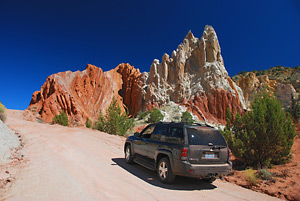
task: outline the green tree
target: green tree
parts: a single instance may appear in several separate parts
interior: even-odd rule
[[[63,110],[61,114],[59,114],[54,117],[53,118],[53,123],[65,126],[68,126],[69,125],[68,120],[68,118],[64,110]]]
[[[4,105],[0,102],[0,121],[1,119],[4,123],[6,119],[5,111],[6,109]]]
[[[154,123],[162,121],[164,117],[160,110],[159,110],[156,108],[154,108],[150,113],[150,117],[148,118],[148,122],[150,123]]]
[[[120,106],[117,103],[116,99],[113,97],[112,101],[109,107],[106,111],[106,112],[105,116],[101,111],[98,120],[95,125],[95,128],[101,131],[106,132],[110,134],[125,135],[126,131],[133,128],[134,124],[134,119],[128,119],[128,113],[126,112],[122,113]]]
[[[192,124],[194,121],[192,116],[188,111],[184,111],[186,112],[183,112],[181,118],[181,122],[186,122]]]
[[[295,129],[293,125],[292,120],[289,114],[285,113],[279,101],[274,96],[270,96],[266,93],[258,94],[251,106],[251,112],[247,112],[241,117],[238,113],[234,120],[226,126],[223,133],[233,154],[240,159],[247,165],[255,167],[265,167],[271,164],[281,164],[289,160],[291,148],[293,144],[295,135]]]
[[[86,120],[86,124],[85,122],[87,128],[91,128],[92,126],[92,122],[88,117]]]

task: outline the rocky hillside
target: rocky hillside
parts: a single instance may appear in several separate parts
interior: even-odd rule
[[[291,97],[293,96],[297,98],[300,91],[300,67],[295,67],[295,68],[276,66],[278,67],[271,67],[270,69],[261,71],[255,71],[247,72],[243,71],[236,75],[232,77],[232,78],[243,91],[244,96],[247,106],[249,106],[254,98],[255,94],[258,92],[266,89],[269,92],[275,95],[285,108],[291,104]]]
[[[49,76],[40,91],[34,93],[27,112],[34,115],[30,115],[32,120],[39,116],[47,122],[51,122],[52,118],[63,110],[67,113],[71,124],[83,124],[88,116],[93,121],[99,116],[100,110],[104,113],[114,95],[124,110],[128,110],[130,114],[135,116],[138,111],[150,110],[154,107],[161,107],[171,102],[185,106],[188,110],[193,112],[201,120],[213,123],[224,123],[226,110],[229,106],[233,113],[242,112],[245,108],[245,103],[242,91],[230,78],[225,68],[217,36],[214,30],[211,26],[206,26],[201,39],[196,38],[190,31],[187,35],[184,40],[173,52],[171,58],[168,54],[164,54],[161,62],[156,59],[153,62],[149,73],[143,73],[128,64],[121,64],[113,70],[106,72],[96,66],[88,65],[84,71],[70,72],[63,72]]]

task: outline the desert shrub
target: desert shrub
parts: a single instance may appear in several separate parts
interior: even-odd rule
[[[91,128],[92,126],[92,121],[88,118],[87,117],[86,122],[85,124],[87,128]]]
[[[194,121],[192,116],[188,111],[184,111],[186,112],[183,112],[181,118],[181,122],[186,122],[192,124]]]
[[[251,186],[256,185],[257,183],[257,178],[254,170],[252,169],[248,169],[244,171],[243,170],[243,174],[248,185]]]
[[[56,124],[63,125],[63,126],[67,126],[69,125],[68,120],[68,118],[64,110],[63,110],[61,114],[59,114],[54,117],[53,118],[52,122]]]
[[[1,119],[4,123],[6,119],[5,111],[6,109],[4,105],[0,102],[0,121]]]
[[[226,117],[227,123],[226,127],[223,132],[224,136],[227,141],[230,148],[235,156],[244,162],[246,165],[260,168],[267,167],[273,164],[281,164],[286,162],[291,157],[290,152],[294,141],[295,131],[290,115],[283,110],[281,105],[275,97],[268,95],[265,91],[265,93],[257,95],[251,106],[251,112],[246,112],[242,117],[238,113],[235,118],[231,118],[230,110]]]
[[[144,111],[146,112],[139,111],[137,117],[139,120],[145,119],[145,117],[151,112],[149,111]]]
[[[126,117],[128,117],[128,113],[126,112],[122,113],[121,109],[114,97],[113,97],[112,101],[109,107],[106,111],[106,112],[105,116],[101,111],[98,120],[95,124],[95,128],[99,130],[100,131],[106,132],[110,134],[115,134],[123,136],[126,132],[127,131],[133,128],[134,124],[134,120],[133,118],[129,119]]]
[[[149,123],[154,123],[162,121],[164,117],[160,110],[159,110],[156,108],[155,108],[150,112],[150,116],[147,121]]]
[[[267,170],[269,169],[261,169],[257,171],[257,177],[262,179],[265,180],[270,180],[271,182],[272,178],[272,173]]]
[[[246,71],[242,71],[237,74],[239,75],[243,75],[244,76],[248,73]]]

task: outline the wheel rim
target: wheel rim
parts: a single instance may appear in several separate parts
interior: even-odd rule
[[[160,177],[164,180],[167,178],[168,172],[168,168],[166,163],[165,162],[161,162],[159,168],[159,173]]]
[[[128,162],[130,158],[130,148],[128,147],[126,148],[125,157]]]

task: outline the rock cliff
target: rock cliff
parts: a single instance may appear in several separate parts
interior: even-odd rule
[[[287,108],[291,103],[292,100],[291,97],[296,95],[297,94],[295,89],[292,84],[288,83],[282,83],[282,80],[278,79],[276,79],[273,75],[272,79],[270,79],[268,74],[258,75],[257,77],[256,73],[252,72],[248,72],[234,77],[235,81],[239,87],[243,90],[244,97],[246,102],[246,106],[249,107],[254,99],[256,94],[265,90],[269,93],[275,95],[280,102],[282,103],[283,107]]]
[[[38,116],[40,115],[47,123],[51,122],[54,116],[65,110],[68,116],[70,123],[74,125],[83,124],[88,116],[93,121],[98,118],[100,111],[105,112],[105,109],[110,105],[113,95],[125,111],[127,107],[132,114],[136,114],[141,104],[138,98],[140,95],[135,93],[138,93],[139,88],[136,87],[137,83],[137,78],[140,74],[139,70],[127,64],[121,64],[114,69],[106,72],[103,72],[101,68],[89,64],[84,71],[80,72],[80,71],[73,72],[69,71],[50,75],[39,91],[34,92],[28,110]]]
[[[106,72],[96,66],[88,65],[84,71],[71,72],[69,71],[56,74],[49,76],[40,91],[34,93],[28,109],[37,116],[41,116],[46,122],[51,122],[53,117],[64,109],[68,113],[70,124],[83,124],[88,116],[92,120],[96,120],[100,113],[100,109],[104,113],[114,95],[124,110],[128,110],[130,114],[135,116],[140,110],[150,110],[154,107],[160,107],[172,102],[184,106],[201,120],[213,123],[224,123],[227,108],[229,107],[233,113],[242,112],[245,107],[245,103],[242,91],[230,78],[225,68],[217,36],[214,30],[211,26],[206,26],[201,39],[196,38],[191,31],[187,34],[184,40],[173,52],[171,58],[168,54],[164,54],[160,63],[156,58],[153,62],[149,73],[143,73],[128,64],[121,64],[113,70]]]

